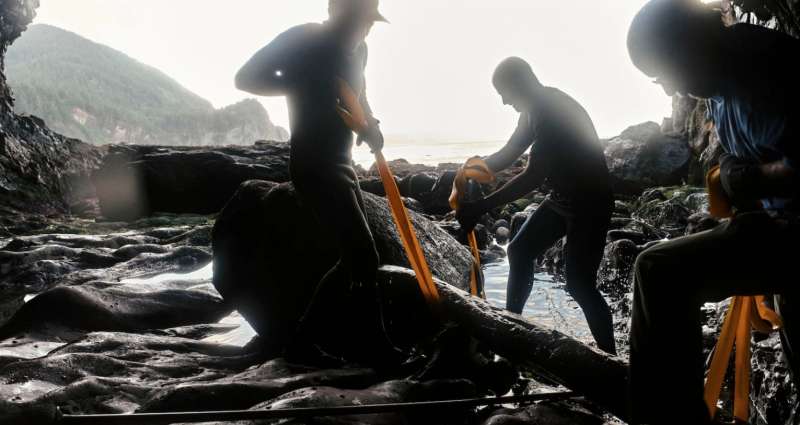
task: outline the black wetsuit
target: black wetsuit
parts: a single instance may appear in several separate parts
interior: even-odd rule
[[[330,281],[344,282],[373,283],[379,259],[367,221],[357,177],[352,167],[351,152],[353,145],[353,132],[344,124],[336,109],[339,96],[337,80],[341,78],[347,82],[360,97],[362,105],[370,113],[369,106],[365,99],[365,86],[364,71],[367,59],[367,46],[363,43],[354,50],[346,49],[326,24],[305,24],[286,31],[257,53],[242,69],[237,77],[237,83],[244,89],[257,94],[286,94],[290,111],[291,139],[290,173],[296,190],[301,199],[313,212],[324,232],[320,237],[331,237],[336,240],[340,253],[340,261],[325,275],[318,288],[331,290]]]
[[[561,238],[567,236],[565,251],[567,290],[581,307],[599,347],[607,352],[615,352],[612,317],[606,301],[597,289],[596,276],[603,254],[613,206],[613,199],[604,152],[590,117],[576,101],[556,88],[541,88],[536,100],[536,112],[532,114],[523,113],[516,130],[508,144],[498,155],[521,153],[531,145],[529,165],[535,176],[529,188],[544,184],[552,190],[546,200],[527,220],[509,246],[508,253],[511,266],[507,292],[507,310],[521,314],[532,289],[536,259]]]

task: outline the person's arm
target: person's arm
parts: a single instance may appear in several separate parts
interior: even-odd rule
[[[358,145],[365,141],[373,152],[377,152],[382,150],[384,146],[384,137],[379,127],[380,121],[374,117],[373,112],[368,100],[366,78],[363,72],[365,71],[368,58],[368,49],[365,43],[360,48],[360,53],[362,60],[362,90],[359,98],[359,102],[367,116],[369,127],[367,131],[358,135],[357,141]]]
[[[510,167],[523,155],[525,151],[532,143],[534,137],[531,130],[531,126],[528,114],[523,113],[520,117],[517,127],[515,131],[507,143],[497,152],[489,156],[484,159],[486,163],[492,172],[497,173]]]
[[[786,120],[777,124],[770,121],[765,125],[755,126],[758,132],[753,131],[753,138],[761,138],[765,140],[778,140],[774,145],[774,150],[782,153],[783,159],[762,164],[738,158],[730,154],[723,154],[720,160],[720,175],[723,188],[735,205],[747,205],[759,200],[767,198],[789,198],[797,196],[799,184],[797,169],[799,148],[797,141],[798,130],[794,121]],[[777,138],[772,135],[780,133]]]
[[[297,28],[280,35],[272,42],[258,51],[238,72],[235,77],[235,85],[237,89],[261,96],[281,96],[287,94],[304,78],[304,74],[308,68],[309,57],[313,55],[311,51],[313,47],[307,45],[310,39],[308,32]]]
[[[493,209],[507,204],[521,198],[539,187],[545,180],[547,173],[547,166],[541,161],[535,161],[532,157],[525,170],[516,176],[499,189],[477,202],[480,208],[484,211],[489,211]]]
[[[468,231],[473,229],[482,215],[491,210],[519,199],[539,187],[543,183],[550,171],[551,158],[544,149],[534,149],[528,162],[526,169],[503,186],[485,198],[472,202],[463,202],[456,216],[462,227]]]
[[[787,159],[763,164],[758,164],[742,160],[726,153],[720,160],[721,181],[724,189],[736,206],[748,205],[761,199],[776,197],[795,197],[798,193],[798,174]]]
[[[360,57],[362,65],[361,67],[362,75],[362,89],[361,94],[359,100],[364,110],[368,117],[374,118],[372,109],[369,103],[367,93],[367,86],[365,73],[368,60],[368,48],[366,43],[362,43],[362,44],[359,48],[358,54]]]

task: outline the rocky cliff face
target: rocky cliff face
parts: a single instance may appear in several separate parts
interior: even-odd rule
[[[34,117],[22,117],[15,114],[13,100],[5,78],[4,67],[0,67],[0,217],[12,210],[46,214],[67,213],[93,192],[89,177],[91,170],[97,166],[100,158],[100,152],[81,141],[66,138],[49,130],[43,121]],[[18,38],[35,16],[35,10],[39,4],[38,0],[4,0],[0,5],[0,65],[4,65],[4,57],[9,45]]]
[[[8,50],[5,60],[5,73],[15,98],[16,113],[35,115],[44,119],[49,127],[61,134],[96,145],[115,143],[180,146],[237,145],[250,145],[256,140],[289,140],[286,130],[273,124],[264,106],[255,99],[248,99],[217,110],[212,103],[191,91],[158,69],[142,63],[113,48],[92,41],[72,32],[53,26],[39,24],[30,26]]]
[[[9,107],[8,103],[4,100],[11,98],[4,72],[5,67],[4,62],[5,55],[10,44],[20,36],[35,16],[35,10],[39,5],[39,0],[4,0],[0,5],[0,95],[4,101],[0,102],[0,108],[5,112]]]

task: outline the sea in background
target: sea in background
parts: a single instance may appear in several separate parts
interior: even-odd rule
[[[404,159],[413,164],[421,164],[435,166],[441,163],[464,163],[468,158],[478,155],[484,156],[494,153],[504,145],[505,141],[447,141],[430,139],[395,137],[387,137],[383,151],[385,158],[390,161],[400,159]],[[374,156],[365,145],[353,148],[353,160],[358,164],[367,169],[374,163]]]

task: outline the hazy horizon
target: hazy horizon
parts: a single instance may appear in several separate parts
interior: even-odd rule
[[[613,137],[629,126],[646,121],[660,121],[671,114],[671,99],[629,63],[624,39],[630,20],[646,0],[621,0],[608,4],[578,0],[551,2],[536,0],[497,0],[489,4],[481,0],[382,0],[381,10],[393,23],[376,25],[368,40],[371,54],[367,72],[369,98],[388,138],[440,141],[505,141],[513,130],[518,114],[501,102],[490,82],[493,69],[505,56],[520,56],[528,60],[544,84],[562,89],[582,103],[592,117],[602,138]],[[253,96],[236,90],[232,81],[237,70],[253,53],[289,27],[307,22],[321,22],[326,18],[327,0],[280,1],[230,0],[224,4],[203,0],[69,0],[42,0],[35,23],[44,23],[62,28],[118,50],[169,75],[190,90],[212,102],[217,109]],[[289,128],[285,100],[281,98],[259,98],[276,124]]]

